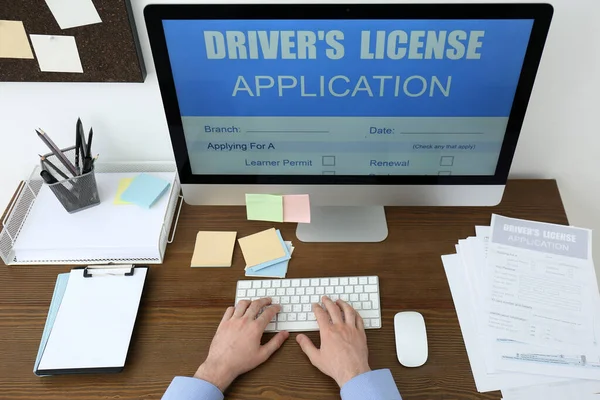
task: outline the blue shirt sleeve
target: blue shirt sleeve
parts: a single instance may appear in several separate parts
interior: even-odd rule
[[[162,400],[223,400],[224,396],[218,388],[209,382],[195,378],[179,376],[174,378],[164,395],[163,395]]]
[[[402,400],[392,375],[389,369],[380,369],[362,374],[355,377],[342,386],[340,393],[342,400]]]

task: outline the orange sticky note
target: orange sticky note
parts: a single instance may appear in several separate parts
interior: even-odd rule
[[[310,200],[308,194],[301,195],[283,195],[283,221],[287,222],[310,223],[311,218],[310,209]]]

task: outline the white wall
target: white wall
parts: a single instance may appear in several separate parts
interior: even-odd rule
[[[513,177],[557,178],[571,223],[592,228],[600,228],[600,157],[597,149],[600,145],[599,119],[600,105],[597,94],[600,88],[600,26],[597,22],[600,14],[600,0],[556,0],[551,2],[556,9],[550,33],[511,173]],[[42,127],[59,143],[72,143],[74,134],[74,122],[79,115],[87,126],[93,126],[96,134],[94,138],[95,151],[100,153],[102,160],[170,160],[173,156],[143,20],[143,8],[150,0],[132,0],[146,64],[149,72],[145,84],[0,83],[0,141],[3,155],[0,159],[0,208],[7,204],[18,182],[27,177],[38,158],[35,154],[47,151],[34,132],[35,127]],[[596,254],[600,254],[600,240],[596,240]]]

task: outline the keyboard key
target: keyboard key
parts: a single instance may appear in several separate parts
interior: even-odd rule
[[[365,293],[362,293],[359,295],[360,301],[368,301],[369,299],[369,294]]]
[[[311,279],[311,285],[309,286],[317,287],[315,286],[319,286],[319,279]]]
[[[276,322],[277,318],[277,315],[274,315],[271,320],[271,322]]]
[[[247,295],[248,297],[252,297],[256,296],[256,290],[254,289],[248,289],[247,291]]]
[[[368,283],[374,285],[378,284],[377,283],[377,277],[373,276],[369,277],[368,278]]]
[[[252,287],[252,282],[247,280],[245,281],[239,281],[238,284],[238,288],[241,289],[248,289]]]
[[[370,319],[364,319],[363,322],[365,328],[369,328],[370,326]]]
[[[334,302],[338,300],[339,298],[339,296],[335,294],[333,294],[328,297]]]
[[[306,321],[307,319],[307,314],[308,313],[303,312],[299,313],[297,317],[298,317],[297,320],[300,321]]]
[[[354,293],[354,286],[345,286],[344,289],[344,293],[348,294],[353,293]]]
[[[371,302],[369,301],[364,301],[366,302],[362,302],[362,309],[365,310],[369,310],[373,307],[371,307]]]
[[[297,287],[299,288],[296,288],[296,293],[294,294],[299,295],[304,295],[305,293],[305,288],[301,287]]]
[[[276,324],[274,323],[269,323],[265,329],[267,331],[272,331],[276,330]]]
[[[364,291],[368,293],[376,293],[377,291],[377,286],[375,285],[368,285],[364,286]]]
[[[279,281],[272,281],[272,287],[275,288],[280,288],[281,286],[281,282]]]
[[[300,280],[296,279],[294,280],[292,280],[291,285],[293,287],[300,287]]]
[[[236,304],[243,300],[252,300],[249,298],[238,298]]]
[[[282,308],[282,312],[287,313],[293,312],[292,311],[292,306],[289,304],[284,304]]]
[[[371,327],[375,328],[379,328],[381,326],[380,323],[380,319],[376,318],[377,319],[371,319]]]
[[[333,294],[334,292],[334,288],[331,286],[329,286],[325,288],[325,293],[329,295],[329,294]]]
[[[359,301],[359,297],[358,294],[350,294],[350,296],[349,300],[353,302],[358,301]]]
[[[270,299],[272,299],[271,304],[280,304],[280,297],[275,296]]]
[[[366,277],[359,277],[359,284],[363,285],[368,284],[368,278]]]
[[[370,295],[369,293],[370,299],[370,300],[372,303],[374,309],[379,309],[380,307],[379,301],[379,297],[377,293],[371,293]]]
[[[261,281],[253,281],[252,284],[252,288],[255,289],[261,288]]]
[[[335,292],[336,294],[340,294],[344,293],[344,287],[340,286],[335,286]]]
[[[321,298],[317,295],[312,295],[310,301],[312,303],[319,303],[320,299]]]
[[[277,316],[277,320],[281,322],[283,322],[287,321],[287,314],[283,313],[279,313]]]
[[[341,278],[340,281],[340,285],[345,286],[349,284],[349,279],[347,278]]]
[[[316,317],[314,313],[313,312],[309,312],[308,314],[307,312],[307,319],[310,321],[315,321],[316,319]]]
[[[340,299],[346,302],[349,301],[349,295],[347,294],[341,294],[340,297]]]
[[[350,277],[352,278],[349,278],[349,284],[352,285],[357,285],[358,283],[358,278],[354,277]]]
[[[264,289],[258,289],[257,292],[257,296],[261,297],[265,297],[266,295],[266,290]]]
[[[315,294],[315,288],[313,287],[307,287],[305,290],[305,294],[307,295],[311,295]]]
[[[310,312],[312,309],[312,305],[310,304],[302,304],[302,311],[305,312]]]
[[[354,286],[354,292],[357,293],[361,293],[365,290],[364,289],[362,285],[358,285]]]
[[[291,296],[291,301],[289,301],[293,304],[299,304],[300,302],[300,296]]]
[[[308,279],[302,279],[301,282],[301,286],[304,287],[309,287],[310,285],[310,280]]]
[[[302,296],[301,295],[300,302],[303,304],[310,304],[310,297],[306,295]]]
[[[317,287],[316,290],[316,294],[319,295],[323,295],[325,292],[325,288],[323,287]]]
[[[318,330],[318,325],[316,321],[303,321],[299,322],[292,323],[288,322],[278,322],[277,325],[278,330],[282,330],[305,331],[313,331]]]
[[[339,284],[339,279],[337,278],[331,278],[330,281],[330,285],[333,286],[338,286]]]
[[[294,313],[289,313],[288,316],[288,321],[296,321],[297,319],[297,315]],[[280,327],[279,329],[281,329]]]
[[[253,297],[252,296],[251,301],[255,301],[261,299],[258,297]]]
[[[361,310],[357,313],[359,313],[363,319],[368,318],[379,318],[379,312],[376,310]]]
[[[362,310],[362,304],[359,302],[354,302],[351,304],[354,309],[358,311],[361,310]]]
[[[284,288],[278,288],[277,290],[276,288],[276,293],[278,296],[282,296],[285,295],[286,291]]]
[[[271,297],[276,295],[276,290],[272,288],[270,288],[266,290],[266,296]]]
[[[245,297],[246,295],[246,290],[242,289],[237,291],[237,297]]]
[[[282,287],[287,288],[289,288],[291,285],[290,280],[282,280]]]
[[[289,304],[291,303],[290,298],[289,296],[282,296],[281,299],[281,304]]]
[[[289,286],[286,290],[286,295],[289,295],[290,296],[295,294],[295,289],[290,287]]]
[[[262,281],[262,288],[266,288],[265,289],[271,288],[271,281],[267,280],[266,281]]]

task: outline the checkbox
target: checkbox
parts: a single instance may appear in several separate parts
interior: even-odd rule
[[[453,166],[454,158],[454,156],[442,156],[440,160],[440,166]]]
[[[335,166],[336,164],[336,157],[334,156],[322,156],[322,165],[325,166]]]
[[[336,175],[335,171],[324,171],[323,170],[322,175]]]
[[[450,175],[452,174],[451,171],[440,171],[439,170],[438,175]]]

